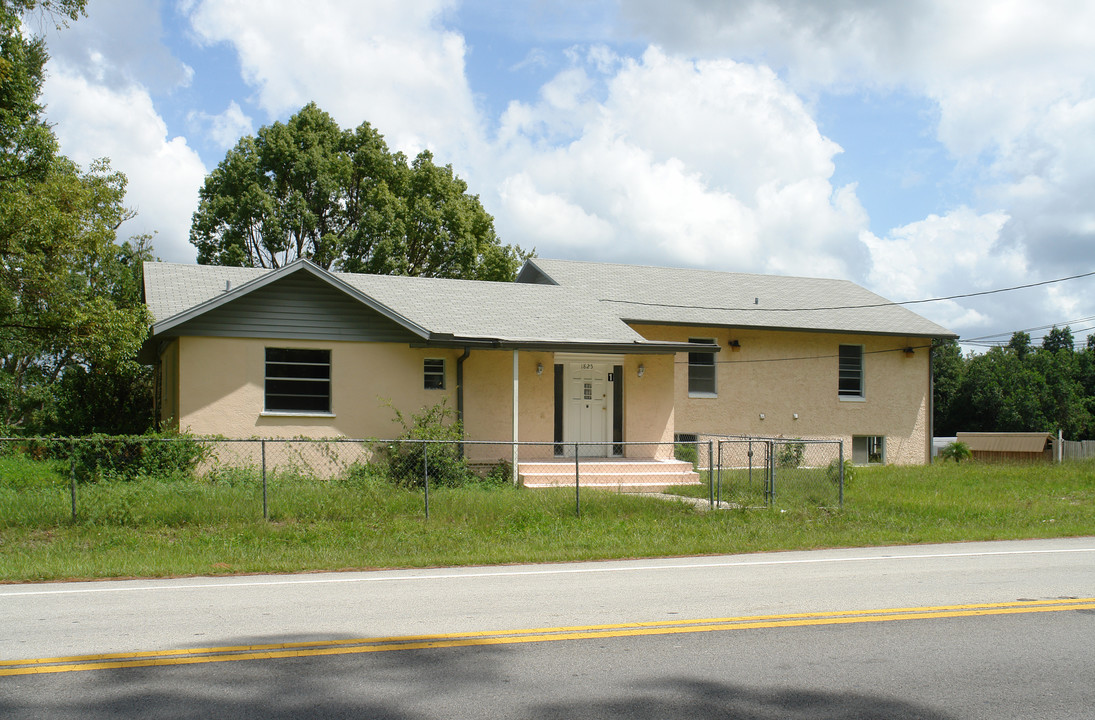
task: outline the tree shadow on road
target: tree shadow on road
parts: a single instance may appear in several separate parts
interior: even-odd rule
[[[953,720],[934,710],[882,696],[810,689],[760,687],[682,677],[653,679],[625,692],[618,687],[597,690],[587,678],[576,678],[569,667],[545,669],[534,662],[525,666],[511,647],[491,646],[428,649],[103,670],[0,678],[0,716],[8,720],[27,718],[265,718],[375,718],[379,720],[417,720],[425,718],[492,718],[672,720],[824,720],[872,718],[891,720]],[[293,642],[292,637],[231,639],[216,642],[218,647]]]

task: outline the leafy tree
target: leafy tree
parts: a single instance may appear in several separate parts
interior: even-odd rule
[[[1066,325],[1063,329],[1059,329],[1055,326],[1044,336],[1042,344],[1042,349],[1052,352],[1056,352],[1062,350],[1072,351],[1074,346],[1073,337],[1071,333],[1070,327]]]
[[[241,140],[206,178],[191,227],[191,242],[197,247],[199,263],[276,268],[303,256],[324,267],[353,272],[512,281],[520,262],[529,256],[518,247],[502,245],[494,230],[492,218],[449,165],[437,166],[428,150],[420,153],[410,164],[402,153],[391,153],[381,135],[366,122],[353,130],[342,130],[329,115],[311,102],[284,123],[276,122]]]
[[[1018,356],[1020,360],[1024,360],[1028,356],[1032,349],[1030,334],[1022,331],[1016,331],[1012,336],[1008,344],[1008,348]]]
[[[969,360],[957,396],[954,416],[957,429],[972,431],[1020,431],[1049,430],[1052,424],[1043,412],[1042,399],[1048,392],[1044,377],[1028,367],[1015,354],[993,347],[988,353],[972,356]]]
[[[934,431],[937,435],[946,436],[953,435],[962,428],[958,427],[956,416],[959,390],[964,376],[966,367],[958,341],[949,339],[937,342],[932,348]]]
[[[41,430],[55,416],[59,383],[67,371],[95,367],[110,370],[135,366],[133,359],[147,331],[146,312],[133,290],[133,278],[120,255],[134,250],[115,244],[115,229],[129,214],[122,204],[126,179],[100,160],[85,171],[56,152],[56,141],[42,115],[38,99],[47,55],[41,39],[25,37],[19,15],[37,8],[58,17],[75,19],[85,6],[83,0],[14,0],[0,4],[0,426],[23,431]]]

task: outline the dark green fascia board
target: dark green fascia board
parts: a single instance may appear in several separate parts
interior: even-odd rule
[[[153,324],[151,334],[156,336],[247,294],[277,281],[296,272],[307,272],[358,301],[416,335],[425,339],[430,336],[430,332],[383,304],[364,294],[309,260],[301,258],[289,264],[239,286],[176,315]]]

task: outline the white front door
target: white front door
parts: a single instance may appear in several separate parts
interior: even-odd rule
[[[564,441],[572,444],[565,447],[565,454],[572,457],[574,452],[572,443],[605,443],[611,439],[611,417],[612,409],[609,376],[611,365],[598,363],[569,363],[567,390],[567,410],[564,427]],[[580,455],[602,457],[610,455],[611,444],[580,446]]]

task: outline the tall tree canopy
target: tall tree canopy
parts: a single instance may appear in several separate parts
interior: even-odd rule
[[[352,130],[342,130],[331,116],[311,102],[284,123],[276,122],[241,140],[206,179],[192,223],[191,241],[198,249],[198,263],[276,268],[303,256],[325,268],[353,272],[510,281],[527,255],[518,247],[503,245],[495,233],[493,219],[450,166],[436,166],[431,153],[423,150],[410,164],[402,153],[391,153],[380,133],[366,122]]]
[[[57,418],[59,385],[67,371],[136,369],[133,360],[147,331],[146,312],[133,286],[132,273],[136,256],[147,257],[147,246],[120,246],[115,243],[115,229],[129,214],[122,204],[126,177],[111,170],[106,161],[97,161],[86,172],[58,153],[56,139],[43,117],[39,97],[47,55],[42,39],[25,36],[20,15],[31,10],[45,11],[56,20],[75,19],[83,10],[84,0],[4,0],[0,6],[0,427],[20,431],[49,429],[49,418]]]
[[[1085,349],[1076,352],[1071,331],[1067,326],[1060,329],[1054,327],[1045,336],[1040,347],[1034,347],[1027,332],[1016,332],[1006,346],[994,348],[985,353],[962,357],[957,342],[949,341],[933,347],[934,410],[935,432],[941,436],[950,436],[959,431],[1041,431],[1054,433],[1060,428],[1068,440],[1095,439],[1095,344],[1090,335]]]

